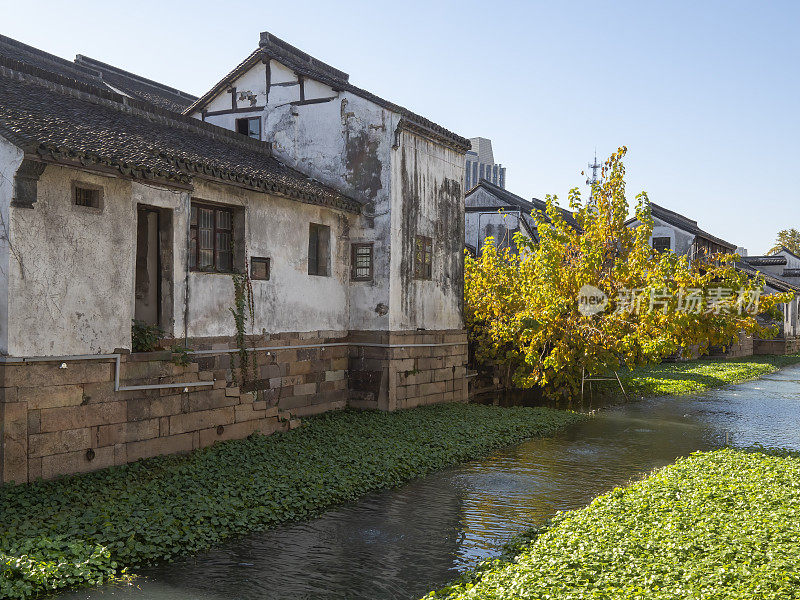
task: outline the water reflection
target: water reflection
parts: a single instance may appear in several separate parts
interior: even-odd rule
[[[372,600],[417,598],[493,552],[513,533],[543,521],[558,511],[581,507],[597,495],[699,449],[712,449],[728,441],[735,445],[762,444],[800,449],[800,367],[794,367],[754,382],[691,397],[654,399],[602,411],[593,419],[553,438],[534,440],[497,452],[489,457],[409,483],[401,488],[371,495],[356,503],[330,511],[317,519],[249,536],[207,553],[149,570],[135,587],[108,587],[62,596],[69,600],[107,598],[118,600],[318,599],[363,598]]]

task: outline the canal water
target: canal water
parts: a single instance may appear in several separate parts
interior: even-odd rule
[[[594,497],[697,450],[713,449],[723,445],[744,446],[758,444],[800,449],[800,366],[779,371],[761,380],[679,398],[655,398],[599,411],[593,418],[552,438],[533,440],[501,450],[486,458],[439,472],[396,489],[370,495],[357,502],[330,511],[316,519],[237,539],[215,550],[148,570],[131,585],[111,586],[60,596],[60,600],[145,600],[415,599],[457,576],[460,571],[493,554],[514,533],[543,522],[557,511],[583,507]]]

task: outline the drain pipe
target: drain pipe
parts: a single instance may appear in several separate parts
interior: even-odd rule
[[[191,238],[191,194],[187,193],[186,200],[187,211],[186,212],[187,223],[186,228],[186,248],[185,271],[184,310],[184,347],[188,344],[189,301],[190,297],[189,289],[190,275]]]

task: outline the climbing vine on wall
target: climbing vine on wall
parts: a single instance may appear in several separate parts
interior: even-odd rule
[[[238,365],[239,377],[237,377],[236,354],[232,359],[231,369],[234,383],[238,385],[245,384],[251,378],[256,379],[256,358],[254,354],[248,352],[246,338],[246,326],[248,318],[252,327],[254,320],[254,300],[252,284],[247,263],[245,262],[244,273],[233,273],[232,278],[234,289],[234,307],[229,309],[234,317],[236,332],[236,343],[238,351]]]

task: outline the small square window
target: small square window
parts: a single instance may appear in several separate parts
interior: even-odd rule
[[[251,257],[250,268],[250,276],[252,280],[270,280],[270,259],[263,257]]]
[[[354,281],[371,281],[373,278],[373,243],[354,243],[351,247],[351,279]]]
[[[101,187],[78,183],[73,183],[73,201],[74,205],[89,208],[100,209],[101,207],[102,188]]]
[[[671,250],[671,241],[670,237],[654,237],[652,241],[652,245],[655,250],[661,253],[666,252]]]
[[[418,279],[423,279],[430,280],[432,277],[432,238],[424,236],[416,236],[415,240],[414,255],[414,277]]]
[[[310,223],[309,228],[308,263],[308,275],[328,276],[330,271],[330,227],[314,223]]]
[[[260,117],[250,117],[248,118],[241,118],[236,120],[236,131],[241,134],[246,135],[254,139],[261,140],[261,122]]]

